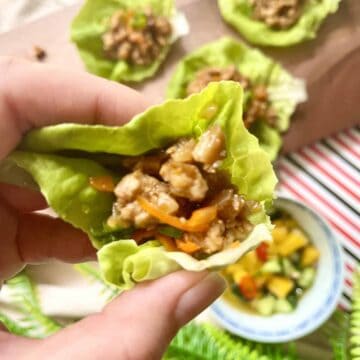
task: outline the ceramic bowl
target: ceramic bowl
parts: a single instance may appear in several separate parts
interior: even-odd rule
[[[275,202],[275,207],[284,210],[294,217],[302,228],[307,232],[315,246],[319,249],[321,255],[318,264],[316,277],[314,283],[310,289],[306,291],[293,312],[285,314],[275,314],[268,317],[245,312],[232,306],[223,296],[210,307],[210,313],[220,325],[231,332],[244,338],[267,343],[285,342],[297,339],[314,331],[326,321],[336,308],[342,291],[344,275],[344,265],[341,247],[327,222],[317,213],[306,205],[292,199],[280,196]]]

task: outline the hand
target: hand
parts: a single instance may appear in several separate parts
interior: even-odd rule
[[[106,306],[101,313],[90,316],[44,340],[25,339],[0,331],[0,347],[1,359],[96,359],[138,359],[151,360],[160,359],[168,344],[179,328],[195,316],[219,296],[224,288],[223,280],[214,274],[179,271],[155,281],[144,283],[123,294]],[[32,128],[63,122],[96,123],[111,125],[124,123],[148,105],[140,94],[124,86],[89,75],[68,72],[45,65],[6,58],[0,60],[0,160],[6,157],[17,145],[25,133]],[[60,220],[32,212],[46,208],[46,202],[39,193],[0,183],[0,282],[12,276],[27,264],[44,262],[52,258],[68,262],[77,262],[93,259],[96,254],[85,234]]]

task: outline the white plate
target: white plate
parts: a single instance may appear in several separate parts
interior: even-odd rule
[[[284,209],[294,217],[311,238],[312,241],[319,250],[321,255],[319,260],[316,277],[313,285],[300,300],[296,310],[288,314],[276,314],[268,317],[242,312],[231,305],[222,297],[211,306],[211,313],[219,324],[231,332],[245,338],[257,341],[270,343],[285,342],[299,338],[308,334],[315,330],[328,319],[337,306],[342,291],[344,276],[344,266],[342,250],[329,225],[316,213],[305,205],[292,199],[281,197],[275,201],[276,208]]]

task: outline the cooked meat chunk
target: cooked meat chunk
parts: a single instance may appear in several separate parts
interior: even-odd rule
[[[245,220],[236,220],[238,221],[227,222],[226,225],[226,245],[228,245],[236,241],[242,241],[246,238],[253,228],[253,226],[249,221]]]
[[[157,220],[151,216],[141,208],[137,201],[133,201],[121,207],[118,205],[118,212],[115,217],[116,218],[112,217],[113,221],[116,221],[117,225],[128,226],[133,226],[137,227],[142,228],[148,227],[157,223]]]
[[[256,121],[261,120],[265,122],[270,126],[275,126],[278,118],[276,111],[272,108],[268,98],[268,93],[267,88],[262,84],[252,86],[252,97],[245,107],[244,116],[244,123],[247,128],[250,128]]]
[[[175,213],[178,210],[179,206],[175,199],[169,194],[169,189],[168,185],[151,176],[144,174],[138,170],[124,177],[123,177],[114,190],[117,200],[114,210],[109,222],[109,225],[117,225],[128,226],[133,225],[137,227],[145,227],[157,223],[157,220],[153,218],[145,211],[140,207],[136,200],[137,197],[141,195],[154,205],[166,213],[171,214]]]
[[[192,153],[192,155],[195,161],[205,164],[212,164],[224,156],[225,141],[225,137],[220,127],[218,126],[214,126],[208,130],[201,136]]]
[[[133,156],[135,157],[121,159],[121,165],[127,169],[135,170],[139,170],[146,174],[156,176],[158,175],[162,164],[168,157],[165,152],[161,152],[155,155],[137,156]]]
[[[213,253],[215,252],[223,249],[225,240],[223,235],[224,235],[225,228],[224,223],[220,220],[216,222],[212,224],[212,225],[208,231],[203,241],[203,243],[202,247],[205,253]]]
[[[42,48],[38,46],[34,45],[32,49],[32,57],[38,61],[43,61],[47,56],[47,55],[46,51]]]
[[[110,25],[108,31],[104,33],[102,37],[104,50],[106,54],[110,59],[117,60],[124,60],[131,64],[138,65],[147,65],[153,62],[158,56],[163,48],[168,45],[172,31],[171,25],[166,17],[156,16],[150,11],[135,13],[133,11],[121,9],[115,12],[110,19]]]
[[[243,241],[254,227],[247,219],[252,214],[262,209],[262,204],[238,194],[227,173],[216,166],[225,157],[225,137],[220,127],[215,125],[210,128],[198,139],[181,139],[167,149],[138,156],[121,158],[120,163],[130,173],[122,178],[114,188],[112,177],[108,187],[104,185],[106,178],[90,179],[90,184],[100,191],[114,191],[117,200],[113,205],[113,211],[108,220],[108,225],[114,228],[122,227],[142,229],[134,232],[133,237],[139,244],[154,236],[165,246],[173,251],[182,251],[198,259],[228,248],[232,243]],[[160,226],[166,225],[182,231],[179,235],[160,236]],[[265,99],[267,95],[265,88],[258,88],[255,95],[257,99]],[[214,171],[208,172],[211,167]]]
[[[264,22],[269,26],[276,29],[286,29],[290,27],[295,24],[300,16],[301,12],[301,7],[304,0],[252,0],[254,11],[254,16],[255,18]]]
[[[208,231],[204,234],[196,233],[189,233],[185,234],[184,239],[185,241],[189,241],[194,243],[200,246],[202,252],[207,254],[211,254],[215,252],[220,251],[224,248],[225,240],[224,234],[225,232],[225,226],[223,221],[219,220],[212,224]]]
[[[238,82],[242,85],[245,90],[251,93],[251,95],[244,108],[244,123],[247,128],[249,128],[258,120],[264,121],[271,126],[275,126],[278,118],[275,110],[272,108],[268,98],[268,94],[266,86],[263,84],[254,84],[237,70],[233,64],[227,68],[207,67],[201,70],[196,74],[194,79],[187,86],[186,94],[189,95],[200,91],[212,81],[230,80]],[[210,106],[206,112],[209,112],[211,119],[213,114],[217,111],[216,107]],[[298,0],[290,0],[294,2]]]
[[[184,139],[182,140],[181,140],[177,143],[169,148],[166,152],[170,155],[173,160],[177,162],[185,162],[183,163],[192,162],[193,158],[192,153],[196,143],[194,139]]]
[[[202,200],[205,196],[208,189],[207,184],[199,170],[195,165],[188,164],[169,160],[161,167],[160,172],[161,177],[170,184],[170,193],[176,196],[183,197],[193,201],[198,201]]]
[[[115,188],[114,192],[117,198],[119,203],[123,203],[124,204],[136,198],[136,196],[140,194],[142,183],[143,174],[139,171],[130,174],[123,177],[120,181]]]
[[[225,68],[215,67],[207,67],[199,71],[196,75],[193,81],[189,83],[186,90],[186,94],[189,95],[199,92],[206,87],[209,83],[214,81],[229,80],[235,81],[240,83],[245,89],[248,87],[249,83],[248,79],[240,74],[233,64]]]
[[[228,220],[233,220],[239,215],[243,208],[245,204],[244,198],[239,195],[235,193],[233,189],[224,189],[213,198],[210,205],[217,205],[218,215],[221,219]]]

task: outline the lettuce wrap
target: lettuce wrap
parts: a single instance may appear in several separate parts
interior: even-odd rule
[[[306,92],[304,83],[302,80],[294,78],[285,70],[280,65],[264,55],[260,51],[248,47],[244,44],[226,36],[217,41],[207,44],[190,54],[184,57],[179,63],[168,85],[167,92],[167,98],[184,98],[186,95],[186,88],[200,70],[209,67],[215,67],[224,68],[234,65],[238,71],[249,79],[253,84],[262,84],[266,86],[269,96],[269,101],[277,116],[275,126],[270,126],[264,122],[258,120],[249,130],[258,137],[260,144],[268,153],[273,161],[276,158],[282,143],[280,134],[289,128],[290,119],[298,103],[303,102],[306,98]],[[244,103],[244,107],[247,107],[245,103],[249,96],[249,92],[245,90]]]
[[[340,0],[309,0],[305,2],[300,11],[301,11],[299,18],[293,25],[285,29],[275,29],[268,26],[265,22],[255,19],[253,15],[253,8],[251,0],[218,0],[218,5],[221,13],[226,22],[230,24],[250,42],[258,45],[283,47],[293,45],[315,37],[318,29],[328,15],[336,12],[339,6]]]
[[[185,35],[188,31],[188,25],[184,16],[176,11],[172,0],[112,0],[108,1],[98,0],[87,0],[71,25],[71,39],[75,44],[84,63],[89,71],[97,75],[117,81],[134,82],[139,82],[154,75],[167,55],[171,45],[179,36]],[[139,23],[144,20],[141,17],[150,7],[153,14],[167,18],[172,27],[172,35],[169,43],[162,47],[157,56],[151,63],[142,65],[132,64],[126,61],[117,59],[111,59],[107,57],[104,51],[103,36],[108,30],[114,13],[119,10],[129,11],[140,16],[134,19]]]
[[[124,126],[114,127],[90,125],[64,124],[46,127],[28,132],[17,150],[6,159],[6,163],[12,163],[32,177],[50,206],[60,218],[87,233],[94,246],[98,249],[99,264],[105,280],[124,289],[131,288],[135,283],[156,278],[182,268],[195,271],[220,267],[233,262],[262,241],[271,239],[271,225],[265,209],[272,201],[277,180],[268,155],[259,147],[258,140],[245,129],[242,119],[242,87],[234,82],[220,82],[211,84],[201,92],[185,99],[169,100],[136,116]],[[159,232],[150,234],[145,242],[140,241],[139,232],[143,235],[148,229],[138,229],[133,224],[111,225],[109,220],[114,216],[115,206],[119,203],[118,187],[135,174],[139,175],[140,169],[130,173],[126,164],[143,156],[147,166],[155,153],[166,157],[165,164],[170,162],[162,149],[181,139],[197,143],[213,130],[224,135],[225,142],[220,161],[216,161],[218,171],[225,175],[235,194],[232,199],[241,200],[243,205],[251,204],[253,210],[249,212],[241,207],[242,225],[251,229],[243,232],[244,238],[209,254],[202,253],[200,257],[182,250],[179,244],[183,244],[182,236],[197,234],[182,232],[176,228],[177,224],[189,227],[194,217],[177,219],[168,225],[167,218],[174,220],[175,216],[167,214],[164,222],[156,223]],[[211,203],[202,208],[201,202],[197,197],[195,213],[204,210],[210,211],[209,216],[219,214],[221,205]],[[202,222],[213,221],[202,216],[199,224],[192,223],[193,231],[204,231]],[[137,197],[135,203],[155,207],[147,200]],[[160,185],[159,179],[146,175],[143,168],[143,176]],[[107,189],[109,179],[118,184],[116,188]],[[179,201],[190,204],[190,200],[175,198]],[[130,185],[124,196],[132,192]],[[7,178],[12,167],[7,166]],[[208,177],[216,175],[210,170]],[[161,186],[167,188],[168,184],[162,182]],[[184,168],[196,165],[183,164]],[[20,172],[16,171],[14,176],[19,176]],[[20,178],[14,183],[21,184]],[[144,192],[143,197],[150,195]],[[158,219],[150,216],[150,220]]]

